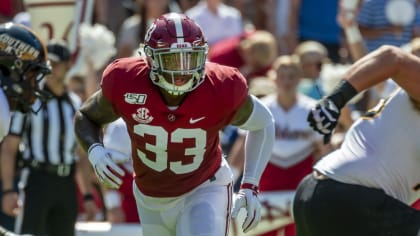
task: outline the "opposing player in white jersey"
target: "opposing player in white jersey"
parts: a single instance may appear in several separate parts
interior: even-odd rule
[[[321,159],[314,167],[314,173],[306,177],[300,184],[295,196],[293,209],[298,236],[319,235],[367,235],[371,236],[394,235],[417,236],[420,232],[420,212],[409,206],[420,197],[420,78],[420,58],[393,46],[383,46],[356,62],[331,94],[320,101],[307,117],[312,128],[325,135],[330,135],[336,125],[342,107],[356,94],[391,77],[401,88],[364,115],[350,128],[340,149]]]
[[[260,182],[260,192],[280,195],[291,191],[295,191],[300,181],[308,174],[312,172],[312,166],[317,159],[329,151],[323,143],[322,135],[311,129],[306,121],[306,117],[311,108],[316,104],[316,100],[309,97],[297,91],[298,85],[302,77],[302,73],[300,63],[297,57],[287,55],[277,58],[272,65],[273,71],[271,80],[276,88],[276,93],[265,96],[261,100],[269,109],[273,115],[275,122],[275,140],[273,148],[271,152],[270,160],[262,175]],[[279,202],[271,202],[266,199],[262,204],[265,209],[262,216],[262,220],[273,221]],[[295,236],[294,224],[289,224],[273,231],[258,235],[265,236],[281,235],[288,236]],[[244,164],[234,159],[240,158],[243,162],[243,156],[237,156],[234,151],[228,159],[234,167],[240,169]],[[285,212],[285,218],[290,212],[288,207]],[[237,141],[242,142],[243,138]]]
[[[44,95],[39,90],[38,84],[42,79],[50,70],[47,58],[47,53],[44,44],[41,40],[34,32],[22,25],[11,23],[0,24],[0,116],[0,143],[9,130],[10,120],[12,111],[18,110],[23,112],[27,112],[31,110],[31,106],[37,97]]]

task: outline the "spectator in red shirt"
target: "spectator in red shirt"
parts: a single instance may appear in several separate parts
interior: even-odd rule
[[[266,76],[268,71],[271,69],[271,65],[277,56],[277,46],[275,37],[270,32],[261,30],[253,31],[252,32],[248,31],[239,36],[226,39],[219,42],[210,47],[209,54],[209,61],[224,65],[238,68],[248,81],[248,82],[253,78],[260,76]]]

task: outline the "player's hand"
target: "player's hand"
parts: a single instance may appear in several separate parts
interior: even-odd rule
[[[324,135],[324,143],[328,143],[332,133],[334,129],[338,123],[338,121],[340,114],[340,109],[335,105],[333,101],[328,98],[322,98],[317,104],[309,113],[307,119],[309,123],[310,127],[311,127],[316,131]]]
[[[89,161],[90,161],[100,182],[107,187],[112,188],[119,188],[122,183],[121,177],[125,175],[125,171],[116,164],[126,162],[129,160],[129,157],[120,152],[114,151],[106,148],[101,144],[97,143],[92,145],[89,149],[88,154]]]
[[[11,192],[4,194],[2,197],[2,209],[5,214],[9,216],[15,217],[17,215],[18,211],[18,194],[15,192]]]
[[[249,184],[245,184],[246,185],[250,185],[250,187],[242,187],[244,184],[243,184],[237,195],[235,199],[232,211],[232,218],[236,218],[241,208],[245,208],[247,212],[246,217],[242,225],[243,232],[245,233],[252,229],[259,223],[261,216],[261,204],[257,196],[258,191],[256,186]]]

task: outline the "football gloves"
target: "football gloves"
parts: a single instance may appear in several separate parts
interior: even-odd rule
[[[312,128],[319,133],[324,135],[324,144],[329,143],[332,133],[338,122],[340,116],[341,110],[346,104],[350,100],[359,92],[346,80],[341,80],[330,95],[320,100],[312,110],[308,114],[307,120]]]
[[[109,188],[119,188],[122,183],[122,177],[126,173],[117,164],[123,163],[128,161],[129,157],[123,153],[111,150],[106,148],[100,143],[95,143],[89,148],[88,152],[88,156],[89,160],[95,171],[95,173],[101,183],[105,186]]]
[[[258,188],[251,184],[242,184],[240,189],[235,199],[232,211],[232,218],[236,218],[241,208],[245,208],[247,212],[246,217],[242,225],[242,229],[244,233],[246,233],[253,228],[258,224],[261,218],[261,204],[257,196],[258,192]]]
[[[316,131],[324,135],[324,143],[329,143],[332,133],[334,129],[338,123],[338,121],[340,114],[340,110],[331,99],[327,98],[322,98],[317,104],[310,112],[308,115],[307,120],[310,126]]]

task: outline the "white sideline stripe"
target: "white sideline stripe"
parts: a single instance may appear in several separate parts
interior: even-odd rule
[[[129,236],[143,236],[141,225],[136,223],[112,224],[108,222],[76,222],[75,227],[75,236],[122,236],[120,235]]]

